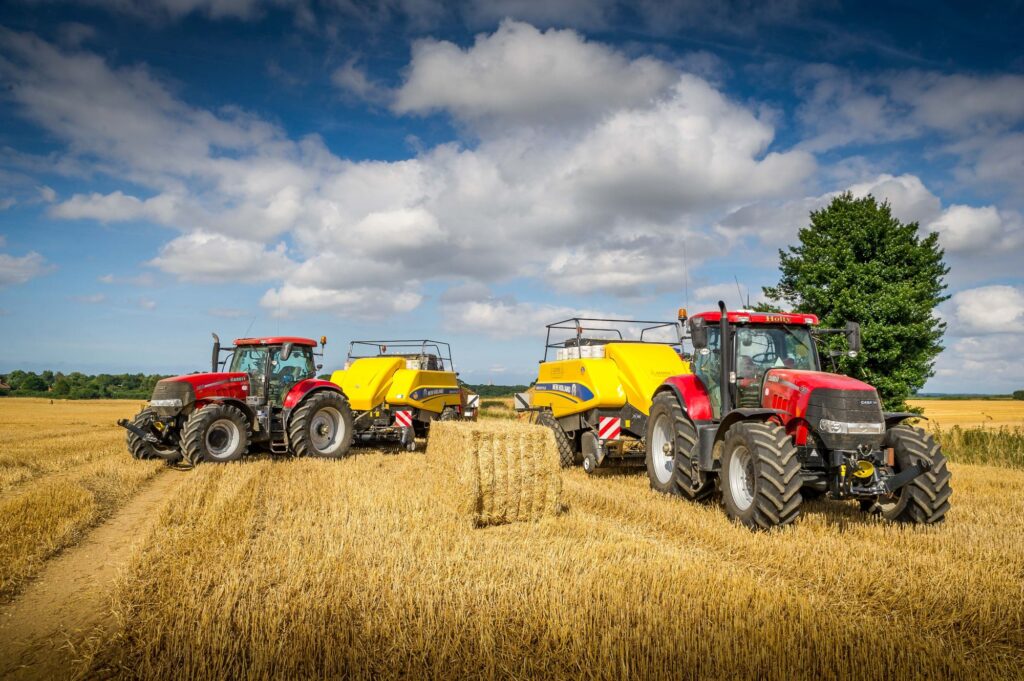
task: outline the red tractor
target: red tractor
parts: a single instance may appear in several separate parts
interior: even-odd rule
[[[294,337],[247,338],[234,340],[234,347],[222,348],[215,333],[211,372],[172,377],[158,381],[148,406],[130,421],[123,419],[117,423],[126,429],[129,452],[137,459],[161,458],[171,462],[184,461],[193,465],[205,461],[225,462],[240,459],[254,445],[278,454],[340,458],[347,453],[353,443],[353,419],[349,403],[339,387],[331,382],[317,379],[316,341]],[[227,352],[229,356],[221,362],[221,354]]]
[[[705,500],[719,488],[727,515],[751,529],[765,529],[794,522],[803,500],[826,496],[832,499],[857,499],[863,511],[877,513],[891,520],[927,524],[943,520],[950,507],[950,477],[945,458],[931,434],[902,423],[917,414],[884,412],[875,388],[851,377],[823,371],[817,340],[828,334],[845,334],[851,357],[861,350],[859,324],[848,322],[845,329],[821,329],[814,314],[729,311],[721,301],[718,311],[701,313],[687,320],[694,350],[692,373],[670,377],[656,390],[646,427],[646,466],[653,489],[693,500]],[[833,363],[842,352],[829,351]],[[684,309],[679,318],[687,322]]]

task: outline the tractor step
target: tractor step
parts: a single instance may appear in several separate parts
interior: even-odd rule
[[[285,455],[289,453],[288,443],[283,439],[278,440],[269,440],[269,447],[272,454],[279,455]]]

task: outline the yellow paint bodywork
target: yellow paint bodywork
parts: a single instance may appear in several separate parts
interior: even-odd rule
[[[333,372],[330,380],[341,387],[354,411],[368,411],[386,404],[394,406],[407,406],[438,413],[448,406],[458,406],[461,402],[458,383],[454,372],[407,369],[404,358],[398,357],[371,357],[354,360],[348,369]]]
[[[554,416],[559,417],[595,409],[618,409],[628,403],[644,414],[649,413],[654,391],[670,376],[690,373],[689,367],[669,345],[634,343],[610,343],[605,346],[605,357],[561,360],[541,363],[537,383],[532,392],[532,407],[550,407]]]

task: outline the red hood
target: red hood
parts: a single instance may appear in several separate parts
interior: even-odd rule
[[[774,382],[776,380],[768,377],[777,377],[779,382],[786,381],[798,388],[803,388],[808,391],[818,388],[845,390],[861,390],[874,392],[873,386],[854,378],[848,376],[826,372],[780,368],[770,369],[765,380]]]
[[[168,382],[180,382],[190,384],[194,390],[196,399],[201,400],[215,396],[236,398],[244,401],[248,394],[249,386],[248,375],[243,372],[205,372],[171,377],[162,380]]]

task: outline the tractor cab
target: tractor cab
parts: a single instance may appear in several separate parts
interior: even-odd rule
[[[715,419],[722,417],[722,381],[724,375],[730,404],[740,408],[756,408],[762,405],[763,384],[766,376],[771,369],[788,369],[802,371],[822,371],[814,334],[819,321],[815,315],[766,313],[739,310],[726,312],[731,332],[727,342],[727,369],[723,374],[721,312],[708,312],[695,315],[689,320],[692,337],[695,347],[692,364],[694,373],[706,387]]]
[[[226,367],[228,372],[248,374],[249,381],[249,403],[280,406],[292,387],[301,381],[315,377],[317,369],[315,358],[316,341],[307,338],[289,337],[246,338],[234,340],[234,348],[222,348],[215,335],[213,368],[215,372]],[[222,352],[231,353],[223,361],[219,359]]]

